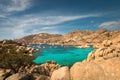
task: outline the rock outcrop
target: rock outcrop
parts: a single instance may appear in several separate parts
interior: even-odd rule
[[[78,62],[73,65],[70,70],[71,76],[71,80],[119,80],[120,78],[120,66],[119,68],[120,64],[120,57],[114,57],[116,58],[112,58],[107,60],[101,60],[98,62],[99,61],[87,62]]]
[[[7,49],[7,51],[9,54],[10,52],[19,53],[21,52],[21,53],[32,54],[38,51],[38,50],[34,48],[30,48],[30,47],[28,47],[26,44],[23,43],[20,43],[20,42],[16,42],[12,40],[3,40],[3,41],[0,41],[0,52],[2,52],[5,47]],[[14,50],[10,48],[14,48]],[[15,51],[14,50],[15,50]],[[4,52],[5,53],[5,52]]]
[[[100,45],[98,49],[96,49],[91,53],[88,55],[87,61],[89,61],[103,59],[105,60],[108,59],[115,57],[120,57],[120,31],[116,32],[116,34],[114,36],[116,37],[112,37],[112,38],[108,40],[104,40],[102,44]]]
[[[8,80],[35,80],[35,79],[31,74],[21,73],[18,73],[14,74],[11,76],[5,79]]]
[[[14,76],[13,75],[14,74],[22,72],[27,72],[25,71],[29,69],[28,68],[32,65],[32,61],[34,57],[31,55],[37,50],[32,48],[27,47],[27,45],[23,45],[22,43],[18,43],[11,40],[2,40],[4,41],[0,41],[0,79],[3,80],[4,80],[8,77],[12,75],[12,76],[17,78],[18,74]],[[25,75],[23,75],[19,78],[21,78]],[[11,78],[8,80],[12,80]]]
[[[71,75],[71,80],[106,80],[105,77],[104,72],[100,66],[94,63],[83,63],[80,62],[76,63],[72,66],[70,71]]]
[[[50,80],[70,80],[70,75],[69,68],[67,67],[62,67],[58,69],[53,72]]]
[[[94,46],[97,47],[96,45],[98,45],[102,43],[102,41],[110,38],[115,34],[117,33],[115,32],[105,30],[101,30],[93,31],[87,30],[83,31],[77,30],[75,31],[73,31],[63,35],[57,34],[53,34],[43,33],[27,36],[20,39],[16,39],[15,41],[20,42],[27,44],[57,44],[72,45],[77,45],[92,44],[97,44]]]
[[[112,37],[110,39],[104,40],[98,48],[93,51],[94,52],[89,53],[87,60],[83,62],[78,62],[73,65],[70,70],[71,78],[71,80],[120,80],[120,66],[119,68],[120,64],[120,31],[115,31],[116,34],[112,35]]]
[[[11,70],[10,69],[6,70],[8,69],[2,69],[1,67],[0,72],[0,80],[50,80],[50,78],[53,72],[61,67],[62,66],[58,65],[55,61],[52,62],[48,61],[44,64],[38,65],[33,65],[28,67],[27,65],[24,69],[24,67],[19,69],[19,71],[15,73],[10,73]]]
[[[59,69],[60,68],[60,64],[59,66],[55,61],[52,62],[48,61],[44,64],[38,65],[33,66],[29,71],[29,73],[33,74],[34,75],[42,75],[51,76],[52,72],[55,70]]]

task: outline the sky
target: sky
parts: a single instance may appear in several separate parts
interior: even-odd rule
[[[20,38],[27,35],[42,33],[61,34],[65,34],[71,31],[76,30],[96,30],[100,29],[115,30],[120,30],[120,0],[0,0],[0,40],[7,39],[15,39]]]

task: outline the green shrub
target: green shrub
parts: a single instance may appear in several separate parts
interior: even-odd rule
[[[33,56],[29,56],[29,54],[21,53],[23,52],[16,53],[16,46],[14,45],[3,45],[5,46],[0,46],[1,50],[0,48],[0,68],[9,69],[11,69],[14,73],[18,72],[18,71],[20,67],[23,67],[34,64],[32,62],[32,60],[35,58]],[[9,53],[8,51],[9,49]]]

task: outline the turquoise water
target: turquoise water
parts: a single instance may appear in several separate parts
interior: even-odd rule
[[[88,53],[94,50],[92,49],[94,48],[76,48],[73,46],[68,46],[54,45],[44,45],[46,44],[42,45],[40,45],[34,44],[36,45],[31,45],[31,46],[40,50],[39,52],[35,53],[36,58],[35,59],[33,62],[37,63],[35,64],[40,64],[44,63],[48,60],[52,60],[51,61],[53,60],[57,62],[58,64],[63,65],[70,66],[74,64],[75,62],[82,61],[87,58]]]

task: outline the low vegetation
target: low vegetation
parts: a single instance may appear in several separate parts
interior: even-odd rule
[[[17,44],[0,44],[0,68],[5,69],[12,69],[10,70],[14,73],[17,73],[20,68],[23,67],[29,66],[33,64],[32,61],[34,58],[33,56],[29,56],[29,53],[25,53],[25,51],[24,50],[17,52],[16,51],[18,48]]]

